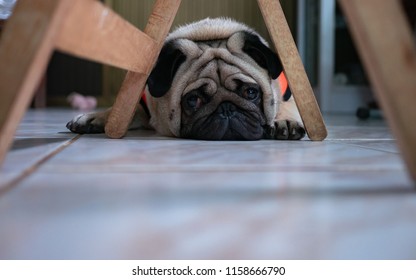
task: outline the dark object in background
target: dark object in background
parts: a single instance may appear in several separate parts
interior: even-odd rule
[[[381,111],[376,101],[372,101],[367,104],[367,107],[359,107],[356,112],[356,116],[361,120],[365,120],[371,117],[380,116],[381,116]]]
[[[416,26],[416,1],[414,0],[402,0],[403,4],[403,7],[410,24],[413,30]]]

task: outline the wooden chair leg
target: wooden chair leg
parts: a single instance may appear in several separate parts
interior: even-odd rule
[[[302,62],[291,33],[281,6],[279,0],[257,0],[270,35],[283,66],[289,85],[295,100],[307,133],[310,139],[320,141],[326,138],[327,132],[322,116],[307,76]]]
[[[160,1],[153,16],[155,18],[149,25],[154,25],[154,32],[151,27],[148,35],[139,30],[97,0],[19,0],[14,13],[8,22],[0,43],[0,60],[2,64],[2,71],[0,77],[0,138],[0,164],[12,142],[14,133],[22,117],[47,66],[51,53],[55,48],[73,55],[107,64],[136,72],[150,73],[154,61],[158,54],[160,43],[159,37],[155,35],[156,40],[150,37],[164,21],[163,17],[165,12],[173,14],[168,20],[169,25],[160,37],[164,39],[177,10],[167,12],[163,9],[170,9],[173,3],[179,5],[179,1],[168,1],[168,5]],[[135,74],[135,78],[143,76],[142,81],[146,80],[146,75]],[[131,91],[138,87],[126,86],[123,88]],[[137,84],[137,80],[128,75],[129,80]]]
[[[0,42],[0,57],[2,72],[0,77],[0,163],[3,162],[6,153],[11,145],[15,132],[33,96],[35,89],[44,73],[51,54],[54,48],[54,42],[61,24],[65,17],[67,8],[71,1],[63,0],[21,0],[17,2],[13,15],[8,21]]]
[[[138,29],[99,1],[95,0],[70,0],[71,4],[67,11],[67,15],[60,31],[56,43],[57,49],[75,56],[80,57],[132,71],[145,73],[150,71],[152,62],[151,57],[156,55],[157,42],[148,35]]]
[[[416,48],[410,27],[406,21],[404,12],[400,6],[401,1],[393,0],[340,0],[340,4],[347,18],[350,29],[377,97],[389,125],[396,139],[412,179],[416,181],[416,127],[414,123],[416,119]]]
[[[105,127],[106,135],[111,138],[122,138],[126,133],[140,99],[150,71],[148,73],[144,74],[129,72],[127,74],[113,106]],[[145,29],[145,33],[155,40],[158,44],[157,50],[154,55],[149,56],[150,66],[152,68],[163,45],[164,40],[170,29],[181,2],[180,0],[172,0],[168,1],[164,0],[157,0],[154,5],[152,13]]]
[[[33,107],[36,108],[46,108],[47,96],[47,80],[46,73],[44,73],[44,74],[41,78],[38,86],[34,93],[33,103]]]

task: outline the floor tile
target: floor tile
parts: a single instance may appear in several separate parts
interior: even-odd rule
[[[16,135],[15,142],[0,173],[0,259],[310,259],[416,259],[416,220],[413,214],[416,210],[416,197],[415,184],[409,178],[394,139],[382,119],[373,119],[363,122],[352,116],[324,116],[330,133],[328,139],[322,142],[303,141],[197,141],[162,137],[151,131],[130,131],[123,140],[110,140],[103,135],[84,135],[80,137],[68,132],[64,124],[79,112],[65,110],[41,110],[28,112]]]

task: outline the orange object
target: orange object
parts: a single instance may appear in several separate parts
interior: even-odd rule
[[[288,82],[286,77],[284,73],[285,72],[281,72],[281,74],[279,75],[277,79],[280,85],[281,92],[282,96],[285,95],[286,92],[288,87]]]

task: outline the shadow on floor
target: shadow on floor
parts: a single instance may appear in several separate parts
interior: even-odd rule
[[[11,148],[11,150],[18,150],[30,148],[47,145],[54,143],[63,142],[64,142],[70,139],[66,137],[67,138],[33,138],[15,139]]]

